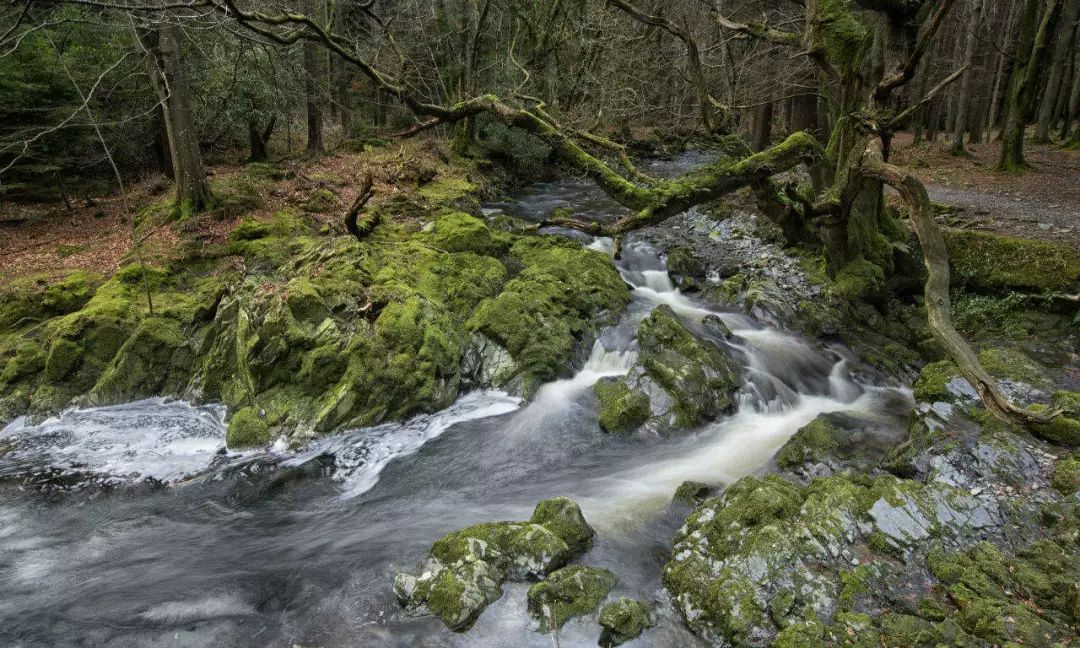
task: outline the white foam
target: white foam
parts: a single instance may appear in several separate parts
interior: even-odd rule
[[[216,406],[195,407],[183,402],[166,402],[162,399],[148,399],[118,406],[68,410],[37,425],[29,425],[24,418],[16,420],[0,431],[0,439],[15,446],[4,458],[4,463],[22,468],[56,469],[78,473],[88,473],[92,479],[107,483],[138,482],[149,478],[170,483],[206,469],[224,445],[225,427],[223,422],[224,408]]]
[[[393,459],[415,453],[426,443],[439,436],[455,424],[506,414],[519,408],[522,401],[503,392],[490,390],[468,393],[457,400],[451,407],[434,414],[417,416],[408,421],[349,431],[314,443],[304,451],[285,461],[284,465],[298,464],[322,453],[331,452],[335,457],[335,470],[333,478],[343,483],[343,497],[350,498],[361,495],[376,485],[383,470]]]
[[[250,615],[256,613],[255,607],[233,594],[219,594],[196,599],[176,601],[169,601],[152,606],[138,615],[142,619],[155,623],[172,624],[225,617]]]

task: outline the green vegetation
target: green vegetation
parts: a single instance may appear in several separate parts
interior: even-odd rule
[[[954,272],[967,285],[975,289],[1004,291],[1012,289],[1038,292],[1069,290],[1074,289],[1080,276],[1080,253],[1063,245],[1027,239],[1019,239],[985,232],[945,229],[943,232]]]
[[[572,618],[585,615],[594,611],[616,584],[616,577],[609,570],[578,565],[573,565],[555,571],[544,580],[534,585],[529,589],[527,597],[529,614],[540,622],[540,632],[547,633],[559,628]]]
[[[593,390],[600,402],[601,408],[599,423],[603,431],[615,434],[627,434],[632,432],[651,416],[649,400],[647,396],[630,388],[623,378],[600,379],[594,386]]]
[[[600,646],[604,648],[612,648],[640,636],[644,631],[657,623],[653,610],[646,604],[640,601],[624,597],[618,599],[603,606],[600,611],[598,621],[603,628],[599,642]]]

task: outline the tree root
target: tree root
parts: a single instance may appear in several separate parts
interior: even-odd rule
[[[986,408],[997,417],[1026,428],[1036,424],[1048,422],[1060,412],[1040,414],[1029,411],[1013,403],[1004,393],[997,382],[983,368],[975,352],[954,327],[951,316],[950,281],[949,259],[943,236],[934,218],[932,205],[923,183],[910,173],[884,161],[883,144],[880,138],[871,138],[862,159],[860,170],[863,175],[877,179],[896,189],[911,209],[911,219],[921,246],[928,275],[925,287],[925,304],[930,328],[965,378],[972,384]]]

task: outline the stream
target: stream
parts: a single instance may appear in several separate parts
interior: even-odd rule
[[[686,479],[720,485],[768,469],[772,456],[795,431],[822,412],[847,411],[880,418],[884,426],[902,426],[912,403],[906,388],[868,381],[849,351],[765,327],[743,314],[713,311],[673,287],[659,254],[642,237],[627,238],[618,270],[633,289],[633,301],[619,323],[603,331],[583,367],[571,377],[545,384],[528,404],[501,392],[469,392],[444,412],[325,438],[294,454],[277,451],[224,455],[223,408],[156,399],[114,407],[70,411],[35,426],[17,420],[0,433],[0,444],[14,448],[0,459],[0,647],[271,646],[275,647],[414,646],[552,646],[552,637],[532,631],[526,611],[526,584],[512,583],[467,634],[450,634],[437,619],[405,617],[390,590],[395,571],[412,570],[440,535],[476,522],[528,518],[536,501],[563,494],[576,500],[598,535],[582,562],[611,569],[620,580],[614,593],[657,602],[661,624],[627,646],[698,646],[665,599],[659,577],[674,534],[687,511],[670,506],[673,491]],[[713,313],[735,334],[727,344],[746,369],[736,412],[694,431],[656,439],[622,438],[602,433],[592,386],[599,377],[625,374],[636,359],[636,325],[658,304],[669,304],[694,331],[707,336],[701,319]],[[565,181],[533,186],[513,200],[487,206],[522,218],[541,219],[555,206],[568,205],[584,218],[613,218],[622,212],[589,183]],[[561,647],[595,646],[600,629],[592,619],[575,619],[558,633]],[[40,493],[3,477],[62,474],[70,487],[63,492]],[[611,241],[585,239],[582,244],[609,250]],[[692,156],[679,159],[680,167],[700,160]],[[98,485],[126,485],[102,491]]]

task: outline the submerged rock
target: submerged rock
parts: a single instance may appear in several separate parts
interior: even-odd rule
[[[656,617],[651,607],[644,603],[630,598],[622,597],[615,601],[604,605],[599,614],[598,622],[603,628],[599,641],[599,645],[604,648],[609,648],[620,645],[639,636],[647,629],[656,625]]]
[[[597,609],[601,602],[614,587],[617,579],[610,570],[578,565],[574,565],[557,570],[546,579],[534,585],[529,589],[527,597],[529,614],[538,621],[540,632],[547,633],[559,628],[572,618],[588,614]]]
[[[462,631],[469,629],[485,608],[502,595],[501,585],[507,579],[517,581],[544,578],[590,548],[594,532],[584,519],[577,504],[566,498],[559,497],[538,503],[529,521],[481,523],[447,534],[434,543],[417,576],[401,572],[395,577],[394,590],[400,604],[412,613],[438,615],[451,630]]]
[[[739,365],[726,350],[712,343],[700,340],[681,323],[670,307],[663,305],[658,307],[639,325],[640,362],[646,375],[666,391],[673,400],[673,413],[677,427],[693,427],[729,411],[734,407],[733,393],[739,386]]]

